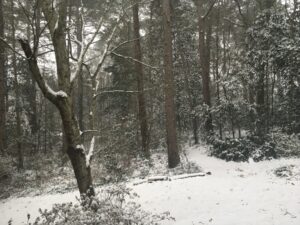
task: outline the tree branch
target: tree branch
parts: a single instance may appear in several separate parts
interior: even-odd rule
[[[73,83],[76,79],[78,76],[82,68],[83,63],[84,59],[85,56],[90,47],[94,42],[94,41],[100,30],[102,26],[103,22],[103,17],[102,17],[96,29],[96,30],[93,35],[89,42],[84,47],[84,40],[80,43],[79,43],[82,47],[83,50],[82,50],[78,59],[76,70],[72,75],[71,78],[71,83]]]
[[[57,97],[54,93],[53,90],[51,90],[45,81],[43,77],[40,72],[37,62],[37,60],[35,56],[32,51],[30,46],[28,40],[21,39],[19,38],[18,40],[27,58],[26,59],[29,65],[30,70],[34,79],[37,83],[45,97],[50,100],[53,104],[57,104]]]
[[[111,54],[112,54],[119,57],[129,60],[140,63],[140,64],[144,65],[144,66],[156,71],[161,71],[161,70],[159,67],[155,67],[143,62],[138,60],[134,58],[129,56],[125,56],[117,53],[115,52],[111,52]]]
[[[218,0],[214,0],[212,4],[211,3],[210,7],[206,13],[202,18],[202,20],[204,20],[208,17],[214,6],[217,1]]]
[[[242,12],[241,6],[239,0],[234,0],[238,8],[239,13],[245,26],[248,27],[248,23],[246,18]]]
[[[9,45],[6,40],[5,40],[1,37],[0,36],[0,41],[3,43],[13,52],[24,59],[28,59],[23,55],[21,54],[17,51],[11,46],[10,47],[10,43]]]

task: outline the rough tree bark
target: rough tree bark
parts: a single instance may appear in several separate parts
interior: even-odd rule
[[[174,81],[173,72],[173,62],[172,39],[172,28],[171,13],[170,0],[162,0],[163,16],[163,26],[164,30],[163,34],[164,38],[164,63],[165,79],[164,83],[165,89],[165,104],[166,126],[167,139],[168,157],[168,163],[170,168],[174,168],[180,163],[180,159],[178,151],[177,137],[176,126],[176,120],[174,99],[175,93]]]
[[[6,83],[5,74],[5,48],[4,43],[0,41],[0,153],[4,154],[5,150],[5,138],[6,134],[5,130],[6,124],[6,100],[5,102],[6,97],[5,92],[6,88],[5,81]],[[0,0],[0,38],[4,38],[4,20],[3,9],[4,3],[3,5],[3,0]]]
[[[142,142],[142,150],[145,156],[145,157],[149,158],[150,157],[149,146],[149,136],[148,125],[146,107],[144,92],[144,76],[143,65],[140,63],[136,61],[135,63],[135,67],[137,79],[138,99],[138,114],[140,125],[140,130]],[[134,47],[135,59],[136,59],[141,62],[142,60],[142,54],[140,40],[140,33],[139,10],[139,6],[137,2],[132,8],[133,12],[133,19],[134,39],[135,39],[134,43]]]
[[[58,1],[57,6],[52,8],[52,1],[46,1],[41,1],[41,6],[51,35],[56,59],[57,75],[59,92],[55,92],[48,86],[40,72],[35,52],[32,49],[28,41],[23,39],[18,39],[26,56],[31,73],[45,97],[53,103],[58,109],[60,113],[63,125],[64,132],[66,137],[67,153],[70,159],[75,175],[80,193],[90,196],[95,194],[93,187],[89,158],[86,157],[80,136],[80,131],[78,122],[74,111],[72,94],[73,90],[73,82],[70,69],[68,51],[66,43],[66,20],[68,1]]]

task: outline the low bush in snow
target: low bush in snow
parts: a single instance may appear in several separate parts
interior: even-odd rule
[[[274,174],[278,177],[282,178],[286,178],[288,180],[300,180],[300,167],[297,165],[288,165],[286,166],[282,166],[274,170]]]
[[[141,206],[131,199],[137,198],[137,195],[131,193],[130,189],[126,188],[121,185],[113,186],[106,190],[102,190],[96,197],[90,198],[84,198],[80,200],[78,198],[78,203],[72,203],[56,204],[49,212],[48,210],[40,211],[41,216],[35,219],[35,222],[27,224],[38,225],[91,225],[101,224],[110,225],[150,225],[159,224],[160,221],[168,219],[172,219],[169,215],[169,213],[165,213],[158,215],[151,214],[141,209]]]
[[[248,161],[250,157],[255,161],[259,161],[278,157],[277,156],[276,149],[276,145],[273,140],[268,137],[264,138],[264,140],[258,137],[254,136],[247,136],[242,138],[236,139],[227,138],[224,140],[216,139],[212,141],[211,155],[228,161],[237,161],[235,162]]]
[[[137,158],[132,161],[132,172],[131,177],[134,178],[145,179],[146,177],[155,176],[170,176],[175,175],[188,174],[202,172],[202,169],[195,163],[191,161],[189,161],[187,157],[183,151],[181,153],[181,161],[179,165],[177,167],[170,169],[167,164],[168,160],[167,156],[166,151],[164,148],[161,152],[157,152],[151,155],[151,158],[152,159],[148,160]]]
[[[276,132],[272,134],[272,137],[275,143],[276,143],[276,147],[278,155],[284,157],[300,157],[300,136],[298,135],[293,134],[291,135],[281,132]]]

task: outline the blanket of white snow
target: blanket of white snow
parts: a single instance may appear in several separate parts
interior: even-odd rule
[[[299,176],[295,177],[279,178],[274,175],[274,170],[282,166],[295,165],[296,169],[300,167],[300,159],[281,159],[256,163],[242,163],[226,162],[206,155],[204,147],[192,147],[187,152],[189,160],[194,161],[206,171],[210,171],[212,175],[167,181],[159,181],[151,183],[145,182],[135,186],[133,182],[128,184],[141,197],[137,200],[142,204],[143,208],[155,213],[159,213],[169,211],[176,221],[165,221],[161,224],[167,225],[169,224],[184,225],[209,224],[214,225],[300,225],[300,183]],[[65,194],[47,195],[34,197],[12,198],[0,202],[0,225],[6,225],[9,219],[13,218],[13,224],[19,225],[26,224],[27,212],[33,217],[38,216],[38,208],[51,208],[52,203],[59,203],[75,201],[76,192],[72,192]]]

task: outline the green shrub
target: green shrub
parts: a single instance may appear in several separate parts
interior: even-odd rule
[[[249,158],[253,158],[254,161],[259,161],[278,157],[277,156],[276,149],[276,145],[269,136],[263,139],[256,136],[247,136],[242,138],[236,139],[226,138],[225,140],[215,139],[212,141],[211,155],[228,161],[244,162],[249,160]]]
[[[284,157],[299,157],[300,155],[300,136],[298,135],[293,134],[291,135],[281,132],[276,132],[272,134],[272,137],[274,141],[276,144],[276,151],[279,156]]]
[[[56,204],[50,211],[44,210],[45,211],[40,210],[41,216],[36,219],[35,222],[28,224],[39,225],[103,225],[152,225],[159,224],[160,221],[168,219],[172,219],[169,215],[169,213],[165,213],[158,215],[151,214],[141,209],[141,206],[131,199],[138,197],[137,195],[131,193],[131,190],[121,185],[116,186],[110,186],[108,189],[100,191],[98,197],[78,199],[79,202],[75,204],[73,203]]]

